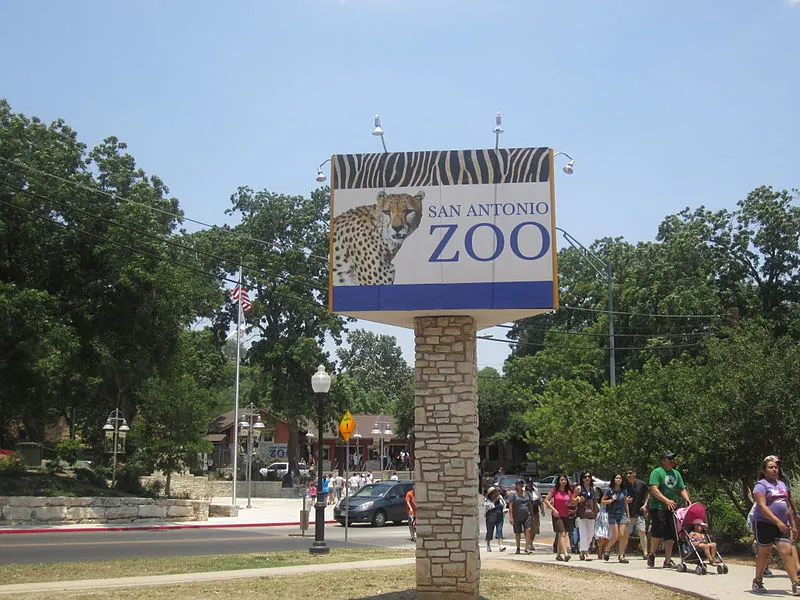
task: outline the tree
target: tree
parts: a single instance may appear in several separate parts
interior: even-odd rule
[[[40,120],[14,113],[6,101],[0,100],[0,253],[0,283],[13,287],[15,294],[35,294],[41,311],[18,312],[18,331],[50,331],[59,338],[60,369],[32,369],[34,361],[46,361],[47,346],[57,342],[52,338],[27,359],[27,368],[13,373],[2,385],[15,389],[4,406],[3,416],[11,421],[23,420],[32,439],[43,439],[45,425],[29,418],[30,409],[47,418],[65,417],[74,428],[85,424],[85,437],[97,436],[97,425],[113,407],[125,408],[127,414],[134,414],[139,384],[171,360],[181,332],[207,305],[219,288],[215,277],[198,277],[198,262],[179,245],[177,228],[181,218],[177,202],[160,179],[137,168],[124,143],[111,136],[89,152],[74,132],[60,119],[47,127]],[[23,379],[36,371],[36,386],[25,386]]]
[[[219,228],[193,234],[195,248],[229,257],[237,257],[235,261],[209,263],[221,276],[234,277],[240,264],[244,266],[245,287],[249,288],[254,310],[247,315],[246,332],[254,337],[244,361],[258,371],[252,395],[265,400],[267,407],[289,424],[288,460],[292,471],[297,470],[297,449],[299,428],[309,419],[316,420],[316,400],[309,381],[318,364],[324,364],[330,372],[331,364],[321,349],[328,336],[339,342],[345,321],[327,311],[329,194],[327,189],[315,190],[310,198],[283,195],[240,187],[231,199],[232,207],[226,212],[241,216],[241,224],[232,230]],[[229,300],[214,316],[214,330],[225,332],[236,319],[237,309]],[[341,417],[341,408],[332,394],[326,406],[325,421],[332,422]]]
[[[340,370],[348,375],[364,390],[381,390],[389,399],[400,389],[406,386],[414,374],[402,356],[402,352],[394,336],[378,334],[364,329],[356,329],[347,333],[349,348],[341,347],[335,351],[340,363]]]
[[[151,470],[162,470],[166,476],[165,494],[170,495],[171,478],[173,473],[188,467],[195,467],[199,455],[212,450],[212,444],[204,437],[211,416],[209,408],[211,403],[210,394],[197,386],[191,376],[185,375],[165,380],[157,378],[148,379],[143,388],[139,410],[132,424],[131,441],[136,447],[135,459],[140,461]]]

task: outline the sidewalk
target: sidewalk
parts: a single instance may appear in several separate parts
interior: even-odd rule
[[[640,555],[630,555],[630,564],[619,564],[614,556],[609,562],[600,561],[582,562],[574,554],[568,563],[556,562],[550,547],[553,539],[545,534],[537,538],[537,551],[531,555],[515,555],[511,546],[504,553],[480,551],[485,569],[501,561],[517,561],[551,565],[566,568],[580,568],[591,571],[611,573],[640,580],[699,597],[717,600],[747,598],[753,597],[750,587],[754,569],[748,566],[729,564],[729,574],[720,575],[714,570],[703,576],[660,568],[648,569]],[[238,504],[240,508],[238,517],[213,518],[206,522],[160,522],[148,524],[114,525],[62,525],[44,528],[39,525],[29,527],[19,526],[0,528],[0,534],[66,531],[101,531],[106,530],[229,527],[259,527],[299,525],[303,499],[251,499],[251,508],[246,508],[246,500],[240,498]],[[13,593],[115,586],[160,585],[207,580],[219,580],[299,573],[312,571],[363,568],[379,568],[397,565],[413,564],[414,558],[316,565],[162,576],[131,577],[114,580],[61,582],[0,586],[0,595]],[[763,580],[770,596],[789,596],[790,583],[783,571],[776,571],[776,576]],[[231,504],[229,498],[214,498],[213,504]],[[327,522],[332,520],[333,506],[327,506],[325,513]],[[314,522],[314,507],[308,503],[310,522]]]

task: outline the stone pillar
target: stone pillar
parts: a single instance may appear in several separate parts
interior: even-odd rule
[[[477,400],[476,334],[474,318],[464,316],[447,317],[415,317],[416,383],[415,412],[415,473],[418,516],[416,562],[416,599],[421,600],[477,600],[479,596],[480,546],[479,538],[478,463],[479,442]]]

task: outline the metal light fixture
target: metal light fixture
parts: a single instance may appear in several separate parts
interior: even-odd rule
[[[331,386],[331,378],[323,365],[319,365],[311,380],[312,388],[317,397],[317,433],[318,437],[317,460],[317,492],[315,508],[315,539],[309,550],[309,554],[330,554],[330,547],[324,542],[325,509],[327,501],[322,485],[323,459],[324,399]]]
[[[372,132],[372,135],[380,137],[384,153],[388,152],[385,142],[384,135],[384,131],[381,124],[380,116],[376,114],[374,121],[374,128]]]
[[[329,158],[324,161],[318,166],[317,173],[315,178],[317,182],[321,183],[327,181],[327,176],[323,173],[322,168],[325,164],[330,162],[332,158]]]
[[[505,131],[502,127],[502,117],[500,112],[498,111],[495,118],[496,124],[492,131],[496,137],[496,141],[495,150],[499,150],[499,141],[500,135]]]
[[[124,416],[121,410],[117,408],[112,411],[102,429],[105,433],[105,436],[111,445],[111,449],[106,451],[112,453],[112,488],[115,487],[117,467],[117,454],[125,454],[125,442],[126,436],[130,429]]]
[[[252,486],[252,474],[253,444],[254,438],[258,439],[265,428],[260,413],[260,409],[252,403],[242,409],[241,421],[239,423],[240,430],[247,435],[247,458],[246,462],[247,466],[246,479],[248,485],[247,508],[251,508]]]
[[[562,168],[563,172],[569,175],[573,174],[574,170],[575,160],[572,156],[565,152],[559,151],[554,154],[554,158],[560,155],[562,155],[570,159],[567,165]]]

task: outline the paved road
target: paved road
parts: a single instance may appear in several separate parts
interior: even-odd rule
[[[103,531],[93,532],[66,532],[0,536],[0,564],[18,564],[102,560],[143,556],[154,557],[265,552],[307,549],[313,540],[314,532],[313,527],[307,531],[305,537],[300,537],[298,526],[279,527],[206,528],[198,529]],[[414,546],[408,539],[407,526],[389,526],[378,528],[356,526],[350,528],[348,536],[349,547],[373,547]],[[333,547],[344,547],[344,528],[337,525],[326,525],[325,532],[327,542]]]
[[[134,529],[119,531],[76,532],[66,531],[25,535],[0,535],[0,564],[17,564],[85,561],[146,556],[157,557],[191,555],[232,554],[254,552],[271,552],[307,549],[313,540],[314,533],[313,524],[304,537],[298,535],[300,531],[297,526],[216,528],[149,530]],[[377,547],[414,546],[409,540],[407,525],[378,528],[357,525],[349,528],[348,543],[350,547]],[[333,547],[344,547],[344,528],[338,525],[328,524],[325,529],[326,541]],[[543,532],[535,541],[546,543],[553,540],[550,519],[542,519]],[[510,527],[506,525],[506,545],[513,546],[514,542]]]

